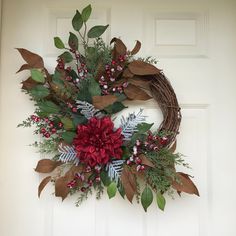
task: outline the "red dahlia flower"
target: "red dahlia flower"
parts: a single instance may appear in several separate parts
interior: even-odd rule
[[[77,136],[74,138],[73,143],[77,152],[77,157],[80,159],[81,163],[85,163],[93,167],[98,164],[105,164],[109,162],[111,158],[120,159],[122,156],[122,151],[121,146],[123,142],[123,137],[121,134],[121,128],[114,130],[114,124],[110,117],[105,117],[101,119],[94,117],[89,120],[87,124],[83,125],[79,125],[77,128]]]

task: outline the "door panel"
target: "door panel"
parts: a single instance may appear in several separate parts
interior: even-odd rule
[[[162,68],[174,87],[181,105],[183,118],[178,143],[177,150],[186,155],[185,159],[193,169],[186,170],[193,176],[200,192],[200,198],[183,194],[181,198],[176,194],[174,200],[167,196],[167,206],[164,213],[159,211],[154,202],[146,214],[138,203],[131,204],[118,196],[111,200],[105,194],[99,202],[93,195],[78,208],[74,206],[76,195],[63,201],[52,196],[53,188],[47,186],[40,200],[37,199],[37,185],[42,177],[32,171],[40,157],[33,148],[26,146],[35,140],[30,129],[16,129],[17,124],[23,120],[34,111],[32,104],[20,90],[19,81],[27,77],[27,72],[15,75],[22,61],[14,48],[23,47],[41,54],[45,59],[45,63],[52,71],[58,51],[53,47],[53,37],[57,35],[65,39],[71,29],[70,22],[76,8],[80,9],[88,4],[84,1],[64,0],[45,0],[41,1],[31,0],[4,0],[2,8],[1,65],[0,96],[0,148],[0,183],[1,187],[0,204],[1,219],[0,236],[59,236],[73,234],[89,236],[111,236],[125,235],[150,236],[158,235],[165,236],[214,236],[234,236],[236,232],[234,222],[236,215],[236,191],[232,186],[236,175],[234,169],[236,163],[234,151],[234,141],[236,110],[236,104],[234,67],[236,56],[236,2],[232,0],[211,0],[203,1],[183,0],[115,1],[102,0],[98,1],[91,1],[94,9],[91,23],[110,24],[110,28],[104,36],[104,40],[108,43],[113,36],[121,37],[131,50],[138,38],[142,43],[141,56],[152,55],[158,59],[158,67]],[[121,115],[143,108],[148,115],[148,121],[153,122],[158,126],[162,119],[161,112],[153,100],[146,103],[130,103],[128,108]]]

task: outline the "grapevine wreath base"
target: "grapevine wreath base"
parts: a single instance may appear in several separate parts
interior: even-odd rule
[[[105,188],[110,199],[119,192],[121,196],[132,202],[134,197],[141,202],[145,212],[152,202],[154,194],[159,208],[164,211],[165,203],[164,193],[172,194],[175,189],[179,194],[183,192],[199,195],[196,187],[188,174],[176,171],[176,165],[182,165],[187,166],[179,153],[175,153],[176,140],[181,120],[181,111],[174,90],[162,71],[154,66],[156,61],[150,57],[146,58],[138,58],[134,56],[140,50],[141,44],[138,40],[135,46],[130,52],[119,38],[112,38],[111,45],[106,45],[100,37],[108,27],[99,25],[88,29],[87,23],[92,10],[90,5],[83,9],[81,13],[77,10],[72,22],[75,33],[70,32],[67,47],[58,36],[54,38],[55,47],[64,51],[58,58],[55,70],[51,75],[45,67],[43,60],[40,56],[25,49],[19,48],[18,50],[26,63],[17,71],[30,70],[30,77],[22,82],[22,90],[29,95],[36,107],[35,113],[18,126],[28,127],[35,124],[35,134],[42,136],[41,141],[33,143],[41,153],[51,154],[53,159],[43,159],[38,162],[35,172],[51,174],[43,179],[38,188],[38,196],[49,181],[55,185],[55,195],[63,199],[72,194],[78,194],[77,206],[94,190],[99,200]],[[116,118],[116,114],[126,108],[122,101],[129,100],[148,100],[154,98],[160,107],[163,114],[163,120],[157,131],[151,130],[152,125],[145,122],[146,117],[142,109],[138,112],[129,114],[128,117],[122,117],[120,127],[115,127],[113,121]]]

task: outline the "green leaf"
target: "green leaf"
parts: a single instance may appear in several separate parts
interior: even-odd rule
[[[70,34],[69,38],[68,43],[71,49],[76,50],[78,50],[78,39],[76,35],[74,33],[70,32]]]
[[[107,188],[107,193],[109,197],[109,199],[113,198],[116,194],[117,190],[117,187],[115,182],[111,182],[109,186]]]
[[[65,63],[70,63],[73,59],[72,55],[68,52],[65,52],[59,56]]]
[[[103,186],[109,186],[111,182],[111,180],[108,175],[107,172],[103,171],[100,173],[100,176],[103,184],[105,185]]]
[[[56,84],[61,87],[64,87],[64,81],[61,79],[62,77],[61,73],[57,70],[56,69],[52,77],[52,82]]]
[[[118,112],[124,109],[124,108],[128,108],[125,106],[124,105],[124,104],[120,102],[116,102],[111,105],[107,106],[104,110],[109,114],[113,114]]]
[[[144,122],[139,124],[138,123],[137,128],[139,133],[144,133],[148,131],[149,129],[150,131],[150,129],[153,125],[155,123],[149,124]]]
[[[87,34],[88,38],[96,38],[101,36],[105,31],[108,27],[109,25],[104,26],[100,25],[96,26],[95,26],[90,29]]]
[[[60,107],[58,106],[54,103],[50,101],[46,101],[38,103],[38,107],[40,108],[41,112],[50,113],[48,114],[57,113],[60,111]]]
[[[124,187],[120,182],[119,185],[118,190],[120,194],[122,197],[123,199],[125,196],[125,191]]]
[[[75,138],[76,134],[77,133],[68,131],[63,133],[61,134],[63,135],[61,135],[63,139],[66,143],[71,144],[72,143],[74,138]]]
[[[75,15],[72,20],[72,25],[74,29],[75,30],[79,32],[83,25],[83,20],[81,15],[79,11],[77,10]]]
[[[123,93],[115,93],[114,95],[117,97],[117,101],[121,102],[127,99],[126,95]]]
[[[100,96],[101,94],[101,89],[99,84],[96,80],[95,82],[95,79],[91,78],[90,80],[90,84],[88,89],[90,94],[92,97],[95,96]]]
[[[45,80],[44,76],[42,72],[36,69],[32,69],[30,70],[31,72],[31,77],[34,81],[42,83],[46,82],[45,81]]]
[[[65,129],[67,130],[71,130],[75,129],[75,127],[71,119],[67,117],[63,117],[62,119],[61,117],[61,122],[62,122]]]
[[[47,97],[50,93],[51,92],[47,89],[49,88],[47,88],[42,85],[38,85],[36,86],[30,90],[31,95],[36,98],[42,98]]]
[[[64,49],[65,47],[64,43],[62,41],[59,37],[54,37],[54,44],[56,48],[60,49]]]
[[[161,209],[163,212],[165,207],[166,201],[164,197],[161,193],[157,193],[156,198],[157,203],[160,210]]]
[[[153,194],[151,189],[150,189],[147,185],[142,193],[141,198],[141,202],[143,207],[145,211],[146,213],[147,211],[147,209],[151,204],[153,200]]]
[[[87,121],[86,117],[82,115],[76,115],[73,120],[73,123],[75,127],[76,127],[81,124],[85,124]]]
[[[91,14],[92,10],[90,3],[89,5],[82,10],[82,14],[81,15],[83,22],[87,22],[87,21],[89,18]]]

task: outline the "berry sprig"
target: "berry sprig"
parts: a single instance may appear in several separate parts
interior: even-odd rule
[[[125,88],[129,85],[127,84],[129,83],[125,82],[118,86],[112,86],[116,81],[118,76],[123,69],[124,69],[124,65],[123,65],[127,58],[127,55],[122,55],[124,56],[119,56],[117,60],[112,60],[110,64],[106,64],[105,67],[105,72],[99,79],[99,83],[103,94],[106,95],[117,92],[119,93],[123,93],[124,89]]]
[[[56,122],[47,117],[43,118],[38,117],[40,116],[32,115],[31,118],[32,122],[38,126],[39,128],[39,133],[40,133],[46,138],[50,138],[51,136],[51,135],[55,134],[64,127],[62,122]]]
[[[97,165],[92,169],[89,165],[85,168],[84,172],[79,173],[79,172],[75,174],[73,180],[67,183],[67,187],[71,189],[76,188],[78,187],[78,183],[81,182],[82,184],[80,188],[79,186],[79,190],[82,192],[84,192],[86,191],[96,183],[100,183],[101,181],[100,173],[101,171],[101,166]],[[90,177],[86,178],[86,174],[87,175],[91,172]]]

